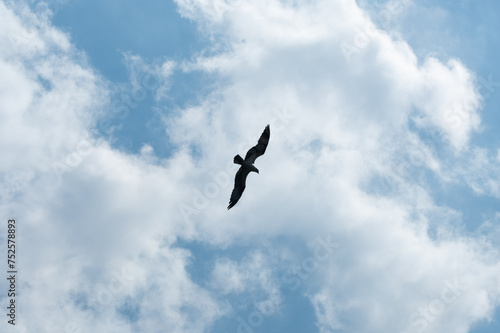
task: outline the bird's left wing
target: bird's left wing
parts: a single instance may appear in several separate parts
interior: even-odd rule
[[[253,164],[255,162],[256,158],[264,154],[266,150],[270,137],[270,127],[271,126],[267,125],[264,130],[259,139],[257,144],[248,151],[245,157],[245,161],[247,161]]]
[[[227,208],[228,210],[234,206],[238,201],[241,197],[244,190],[246,186],[246,179],[249,173],[249,170],[242,167],[240,167],[240,168],[236,174],[234,188],[231,194],[229,205]]]

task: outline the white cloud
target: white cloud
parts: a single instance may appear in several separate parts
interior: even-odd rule
[[[164,62],[157,60],[153,63],[147,64],[140,56],[128,53],[123,54],[125,64],[129,73],[130,81],[132,88],[132,97],[136,97],[133,99],[138,102],[142,101],[147,93],[147,90],[155,90],[155,99],[159,100],[166,97],[171,83],[170,78],[177,66],[175,62],[169,59]]]
[[[315,279],[304,280],[300,290],[314,305],[321,333],[340,328],[352,332],[381,332],[416,329],[425,324],[427,332],[466,332],[474,322],[489,317],[499,301],[499,258],[494,242],[462,234],[459,208],[438,206],[425,182],[425,171],[445,179],[447,168],[460,175],[466,162],[450,167],[448,154],[439,155],[430,144],[409,129],[414,120],[421,131],[438,131],[446,152],[460,157],[475,149],[468,143],[472,133],[480,129],[479,98],[471,72],[456,59],[444,64],[433,58],[418,60],[408,44],[374,28],[366,14],[351,0],[302,3],[273,1],[231,2],[177,1],[181,13],[203,27],[214,43],[214,56],[201,55],[181,63],[182,69],[218,72],[221,78],[216,90],[199,104],[164,117],[166,131],[177,149],[170,159],[159,159],[148,145],[136,156],[113,150],[107,143],[90,135],[101,114],[97,110],[108,107],[109,84],[90,68],[83,55],[70,44],[69,37],[26,11],[18,15],[0,2],[1,29],[0,88],[0,146],[6,158],[1,164],[2,216],[16,215],[23,225],[19,232],[24,247],[22,273],[31,279],[23,285],[23,297],[34,300],[24,305],[20,331],[72,331],[146,331],[203,332],[228,311],[223,298],[256,288],[266,291],[270,298],[279,298],[276,271],[284,268],[276,263],[287,258],[280,246],[259,253],[260,240],[277,236],[298,237],[306,244],[320,235],[330,234],[340,244],[330,260],[318,264]],[[239,244],[258,247],[247,261],[238,262],[223,255],[213,268],[211,285],[196,285],[187,270],[193,255],[174,244],[178,238],[208,243],[223,249]],[[267,123],[271,123],[271,140],[266,154],[257,161],[260,175],[249,175],[246,193],[234,209],[226,211],[234,170],[231,159],[252,146]],[[137,55],[126,55],[133,85],[138,85],[137,72],[161,72],[167,84],[175,64],[170,61],[149,64]],[[368,28],[365,41],[348,60],[340,45],[355,42],[360,30]],[[392,189],[386,193],[373,193],[367,184],[376,178],[392,178]],[[465,283],[453,302],[446,303],[449,284]],[[439,305],[444,304],[438,315],[422,319],[419,309]],[[445,115],[457,105],[461,105],[457,126],[451,126]],[[63,174],[54,172],[54,162],[66,163]],[[30,37],[30,44],[10,35],[7,31]],[[436,225],[439,232],[431,237],[428,230]],[[483,165],[480,153],[476,169]]]
[[[83,54],[72,46],[67,36],[51,26],[47,19],[30,13],[23,7],[13,9],[0,2],[0,14],[2,18],[0,67],[3,74],[0,80],[1,126],[0,146],[5,160],[2,164],[1,205],[2,216],[15,216],[19,221],[18,239],[23,249],[20,261],[18,287],[22,292],[18,298],[20,310],[16,328],[21,332],[84,332],[135,331],[134,324],[157,332],[160,328],[175,332],[201,332],[222,314],[223,310],[207,291],[193,283],[185,268],[190,261],[189,252],[171,246],[181,233],[187,238],[195,231],[179,223],[165,223],[176,210],[176,186],[171,182],[190,168],[180,153],[171,167],[149,164],[147,158],[126,155],[111,149],[108,144],[92,136],[93,128],[103,109],[109,107],[109,84],[89,67]],[[2,295],[2,304],[8,299]]]
[[[440,130],[453,147],[460,149],[464,147],[467,143],[471,132],[479,130],[480,118],[477,111],[480,105],[480,97],[473,81],[473,76],[462,64],[455,60],[450,60],[446,66],[440,63],[437,59],[429,58],[424,65],[422,69],[422,85],[417,95],[423,97],[417,99],[415,103],[417,107],[423,111],[425,116],[416,121],[420,125],[427,123],[436,127]],[[457,88],[456,82],[464,83]]]
[[[271,150],[258,163],[272,178],[271,183],[263,173],[249,183],[260,192],[249,190],[235,215],[243,235],[264,232],[268,234],[297,233],[307,238],[314,234],[330,232],[342,239],[341,252],[335,263],[320,270],[324,276],[324,287],[320,292],[311,294],[322,333],[341,327],[347,331],[375,332],[419,329],[418,310],[440,296],[448,281],[463,279],[468,287],[457,301],[426,322],[426,331],[466,331],[474,321],[488,317],[499,299],[498,278],[498,253],[482,246],[479,240],[462,235],[459,212],[435,204],[425,182],[423,166],[445,181],[463,182],[458,175],[460,168],[467,165],[469,139],[472,133],[480,129],[479,109],[481,100],[472,73],[454,58],[445,64],[431,57],[419,61],[406,43],[370,27],[370,23],[353,1],[319,2],[297,5],[275,1],[265,8],[259,3],[232,8],[216,19],[211,15],[199,14],[209,10],[202,4],[198,6],[178,0],[182,13],[217,32],[224,29],[227,51],[214,56],[197,58],[194,68],[220,72],[231,84],[220,92],[222,102],[197,110],[216,123],[223,121],[239,128],[245,138],[250,131],[256,133],[269,118],[273,109],[286,106],[297,116],[281,134],[271,135]],[[362,185],[376,175],[393,178],[393,191],[382,197],[362,192]],[[421,131],[440,133],[440,141],[428,142],[410,130],[409,122],[414,122]],[[218,222],[219,227],[226,227],[219,214],[212,220],[213,210],[209,206],[199,220]],[[202,122],[189,118],[186,113],[176,125],[183,124],[186,130],[199,127]],[[216,146],[220,138],[213,140],[199,131],[197,141],[208,147]],[[341,46],[347,41],[357,49],[348,58]],[[431,226],[439,231],[434,239],[429,236]],[[463,157],[457,165],[452,165],[456,155]],[[357,41],[363,28],[365,42]],[[447,153],[436,153],[436,145]],[[235,143],[227,149],[237,152]],[[481,167],[467,167],[476,173]],[[253,211],[251,221],[245,213]],[[483,172],[491,180],[491,173]]]
[[[212,273],[212,283],[215,288],[221,290],[224,294],[233,293],[237,293],[260,290],[264,291],[269,296],[278,296],[279,290],[276,279],[271,268],[269,258],[260,252],[254,252],[243,258],[242,262],[238,263],[224,258],[217,261]]]

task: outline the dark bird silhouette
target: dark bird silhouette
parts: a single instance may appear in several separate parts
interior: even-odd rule
[[[238,201],[241,197],[246,185],[246,179],[249,173],[252,171],[259,173],[259,171],[253,164],[257,158],[265,153],[270,137],[270,127],[271,126],[267,125],[264,130],[259,139],[257,144],[248,151],[244,160],[240,155],[236,155],[233,160],[235,164],[241,165],[235,177],[235,183],[234,188],[231,194],[228,210],[234,206]]]

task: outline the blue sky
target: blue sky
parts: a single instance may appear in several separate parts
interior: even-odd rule
[[[0,145],[5,159],[0,168],[0,213],[19,220],[19,318],[15,329],[2,320],[7,332],[283,332],[497,332],[500,328],[500,124],[499,5],[494,1],[361,0],[304,2],[219,0],[134,1],[61,0],[51,1],[0,1],[0,113]],[[231,211],[225,211],[236,169],[231,159],[254,145],[266,124],[271,124],[271,140],[266,154],[255,162],[261,174],[250,174],[242,200]],[[0,242],[5,245],[6,233],[0,232]]]

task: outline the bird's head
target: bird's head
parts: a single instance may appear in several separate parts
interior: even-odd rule
[[[258,174],[259,174],[259,170],[254,166],[252,164],[252,168],[251,171],[253,171],[257,173]]]

